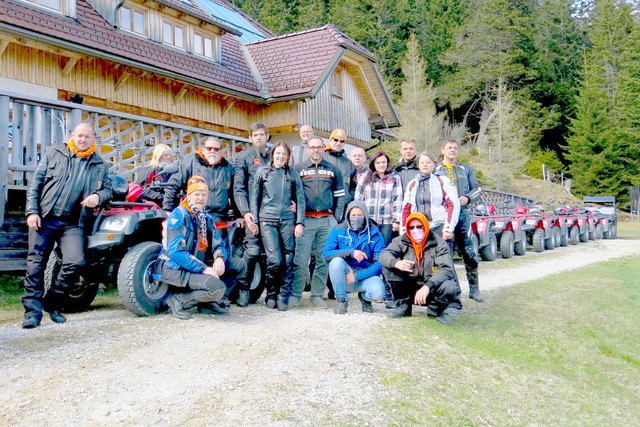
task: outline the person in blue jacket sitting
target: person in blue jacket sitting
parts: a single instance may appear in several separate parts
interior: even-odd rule
[[[349,292],[358,292],[358,296],[362,304],[362,312],[373,313],[372,301],[380,300],[384,297],[385,287],[381,274],[382,269],[378,259],[379,254],[385,247],[384,239],[378,228],[369,221],[366,207],[362,202],[354,201],[348,205],[345,215],[345,220],[331,231],[323,250],[323,257],[329,267],[329,273],[338,305],[334,312],[338,314],[346,314],[348,310]]]
[[[188,181],[187,195],[171,213],[166,221],[163,239],[163,252],[160,257],[162,264],[162,280],[170,286],[170,293],[167,299],[167,303],[175,317],[188,320],[191,316],[186,310],[196,307],[201,311],[222,314],[228,313],[228,304],[224,298],[246,270],[246,261],[236,257],[230,257],[225,248],[225,244],[216,230],[213,218],[205,211],[209,190],[205,180],[199,176],[194,176]]]

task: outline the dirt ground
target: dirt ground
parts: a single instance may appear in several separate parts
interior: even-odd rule
[[[88,312],[68,315],[67,324],[55,325],[45,316],[42,326],[34,330],[21,330],[19,320],[0,324],[0,425],[257,425],[385,424],[390,421],[376,404],[387,392],[379,377],[379,367],[392,362],[380,334],[394,326],[394,321],[386,318],[383,305],[374,305],[374,315],[361,313],[358,299],[353,297],[347,316],[332,314],[333,300],[328,310],[311,309],[306,295],[301,307],[283,313],[266,309],[262,303],[245,309],[233,307],[229,316],[200,315],[189,321],[178,320],[169,315],[139,318],[122,308],[95,308]],[[602,240],[513,259],[480,264],[481,287],[488,299],[494,297],[492,290],[605,260],[640,253],[640,242],[631,240]],[[482,311],[482,305],[464,298],[463,304]],[[464,276],[462,266],[457,266],[461,280]],[[413,315],[425,314],[419,308]],[[463,282],[463,295],[468,294]]]

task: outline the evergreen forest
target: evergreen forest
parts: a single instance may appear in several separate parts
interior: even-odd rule
[[[276,34],[296,32],[331,23],[375,54],[402,123],[394,132],[399,138],[415,138],[419,149],[437,153],[442,138],[453,137],[461,140],[473,165],[475,159],[490,167],[482,173],[484,182],[497,190],[510,191],[510,181],[523,174],[542,179],[542,169],[571,179],[571,192],[577,195],[616,195],[624,207],[629,203],[629,185],[640,185],[640,26],[639,1],[592,0],[233,0],[234,4]]]

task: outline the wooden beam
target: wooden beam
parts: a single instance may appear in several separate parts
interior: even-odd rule
[[[4,40],[4,39],[0,41],[0,57],[4,53],[8,46],[10,42],[9,40]]]
[[[114,87],[114,91],[117,92],[122,85],[123,84],[130,78],[131,74],[128,68],[125,68],[120,76],[115,83]]]
[[[225,118],[224,117],[230,110],[235,104],[235,100],[231,100],[231,101],[226,103],[226,105],[223,104],[222,108],[221,109],[221,118]]]
[[[176,104],[180,102],[180,101],[188,91],[188,86],[187,84],[183,84],[180,88],[176,94],[173,99],[173,103]]]
[[[72,55],[74,56],[70,56],[62,71],[62,76],[63,78],[68,76],[75,66],[77,62],[81,59],[81,55]]]

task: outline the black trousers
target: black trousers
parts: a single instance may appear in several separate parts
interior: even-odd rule
[[[249,231],[247,227],[245,227],[245,237],[243,241],[244,250],[242,259],[246,262],[246,269],[245,274],[240,277],[238,285],[240,291],[250,291],[250,285],[253,279],[256,264],[260,262],[261,248],[261,243],[260,239]]]
[[[186,309],[191,308],[201,303],[208,303],[222,299],[230,292],[238,281],[238,278],[244,274],[246,269],[246,263],[241,259],[236,257],[232,257],[225,262],[225,272],[221,278],[216,278],[205,274],[189,273],[186,278],[186,287],[182,288],[178,287],[172,287],[172,290],[178,294],[178,298]]]
[[[427,298],[425,305],[438,316],[450,305],[458,309],[456,301],[459,301],[460,291],[458,284],[453,280],[447,280],[432,287]],[[409,305],[413,304],[416,292],[423,286],[417,282],[417,278],[408,276],[402,281],[394,280],[387,280],[390,286],[395,300]],[[386,280],[388,276],[398,278],[397,270],[393,271],[394,274],[389,275],[387,270],[383,267],[383,273]]]
[[[294,259],[295,243],[294,236],[295,220],[285,220],[283,221],[261,221],[259,225],[263,244],[267,257],[266,286],[267,290],[266,299],[275,299],[279,293],[287,300],[292,291],[294,268]]]
[[[51,217],[42,219],[41,226],[38,230],[29,229],[28,242],[27,270],[24,283],[25,294],[22,299],[26,317],[32,316],[41,319],[43,309],[50,311],[63,311],[64,296],[67,288],[78,281],[78,272],[84,265],[84,244],[83,231],[81,227],[61,218]],[[59,245],[62,255],[62,264],[58,275],[52,279],[52,285],[47,295],[46,308],[44,298],[44,271],[49,257],[56,241]]]
[[[479,262],[478,257],[473,249],[473,244],[471,240],[469,232],[470,228],[470,223],[466,209],[460,211],[459,220],[454,231],[454,240],[459,252],[462,256],[465,267],[468,282],[470,286],[478,286],[478,268]]]

